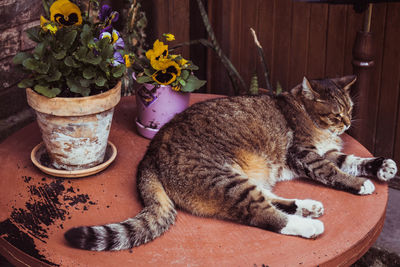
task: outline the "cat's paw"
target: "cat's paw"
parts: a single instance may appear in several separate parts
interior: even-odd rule
[[[373,183],[369,180],[365,180],[358,193],[360,195],[364,195],[371,194],[375,191],[375,187]]]
[[[295,203],[297,207],[296,213],[294,214],[301,216],[314,218],[322,216],[324,212],[324,208],[322,203],[321,202],[309,199],[304,199],[306,200],[296,200]]]
[[[307,218],[305,218],[295,215],[289,215],[288,217],[288,221],[286,225],[280,232],[282,234],[289,235],[293,235],[300,236],[306,238],[314,238],[318,236],[324,232],[324,224],[319,220]]]
[[[385,159],[382,163],[381,167],[379,168],[377,172],[377,176],[380,180],[385,181],[392,179],[396,174],[397,172],[397,168],[396,164],[393,160],[389,159]]]

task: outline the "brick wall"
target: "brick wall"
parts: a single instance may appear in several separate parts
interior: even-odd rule
[[[13,127],[21,121],[26,121],[27,107],[24,89],[17,88],[17,83],[23,78],[23,74],[15,70],[12,63],[13,56],[19,51],[24,51],[32,49],[35,44],[26,37],[25,30],[29,28],[40,24],[39,19],[42,12],[42,0],[1,0],[0,3],[0,140],[3,131],[9,132],[9,128]],[[19,113],[24,114],[23,118],[18,118]]]

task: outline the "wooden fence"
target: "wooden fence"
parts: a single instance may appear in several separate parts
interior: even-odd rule
[[[261,68],[254,43],[249,30],[250,27],[254,28],[263,47],[270,72],[272,85],[276,86],[278,81],[286,91],[302,81],[303,75],[312,78],[335,77],[352,73],[352,50],[356,32],[362,28],[364,15],[355,12],[351,5],[315,4],[286,0],[203,0],[218,41],[226,54],[243,77],[247,85],[250,83],[250,78],[256,71],[260,74]],[[371,86],[367,95],[369,106],[368,119],[355,122],[363,125],[366,130],[359,139],[373,154],[395,158],[400,164],[400,10],[400,3],[383,3],[373,5],[371,30],[374,34],[375,56],[375,65],[371,74]],[[165,32],[175,33],[177,39],[176,43],[207,37],[196,0],[147,0],[143,2],[149,22],[149,34],[148,38],[150,42]],[[182,53],[202,68],[197,74],[208,81],[206,91],[211,93],[232,94],[233,90],[225,69],[213,52],[199,45],[183,48]],[[265,83],[259,74],[261,87],[265,87]]]

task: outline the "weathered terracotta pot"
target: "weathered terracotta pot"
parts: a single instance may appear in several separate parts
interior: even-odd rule
[[[30,88],[26,89],[28,104],[36,111],[37,119],[48,154],[49,154],[52,166],[57,169],[74,170],[79,170],[89,168],[97,165],[103,162],[113,115],[114,108],[120,100],[121,96],[121,83],[119,82],[114,88],[104,93],[92,96],[72,98],[64,98],[58,97],[52,98],[48,98],[37,93]]]

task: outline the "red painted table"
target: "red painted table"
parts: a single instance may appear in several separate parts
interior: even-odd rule
[[[62,234],[71,227],[81,225],[93,225],[121,221],[138,213],[142,209],[138,198],[135,179],[137,165],[144,153],[149,141],[139,136],[135,129],[135,97],[124,97],[117,107],[110,135],[110,141],[117,145],[118,153],[116,160],[103,172],[86,178],[72,179],[55,178],[39,171],[30,161],[30,153],[33,147],[41,141],[40,133],[36,123],[32,123],[14,134],[0,144],[1,169],[0,174],[0,253],[17,266],[45,266],[54,264],[64,266],[204,266],[306,266],[326,265],[330,266],[349,265],[361,257],[376,240],[383,226],[388,194],[387,184],[375,182],[376,190],[371,196],[358,196],[324,187],[319,185],[301,180],[280,183],[275,188],[276,194],[290,198],[310,198],[323,202],[326,212],[321,218],[325,225],[325,233],[315,240],[280,235],[260,229],[214,219],[196,217],[181,211],[178,214],[176,224],[162,236],[154,241],[134,249],[120,252],[92,252],[75,249],[67,246]],[[369,152],[351,137],[344,135],[345,151],[361,156],[370,156]],[[192,103],[216,96],[211,95],[192,94]]]

